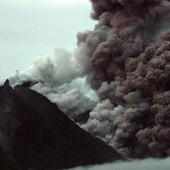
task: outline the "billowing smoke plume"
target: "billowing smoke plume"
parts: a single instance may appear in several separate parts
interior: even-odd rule
[[[92,86],[95,88],[99,88],[102,82],[106,81],[110,82],[114,79],[119,78],[126,78],[125,64],[128,58],[135,58],[141,54],[151,41],[155,39],[158,35],[161,29],[167,29],[168,25],[170,25],[169,20],[169,14],[170,6],[168,1],[164,0],[103,0],[92,0],[92,3],[94,11],[92,14],[93,17],[99,20],[99,22],[96,26],[95,30],[88,33],[78,35],[78,44],[85,42],[87,47],[89,48],[89,54],[93,70],[93,74]]]
[[[48,57],[42,57],[37,59],[32,66],[25,72],[21,72],[17,71],[10,79],[11,85],[21,84],[24,82],[31,81],[31,88],[46,96],[67,114],[72,117],[85,112],[91,110],[89,120],[81,126],[92,134],[99,137],[114,148],[125,157],[138,158],[142,158],[150,156],[157,157],[163,157],[170,156],[170,28],[170,2],[166,0],[91,0],[93,8],[92,17],[99,21],[94,30],[83,33],[78,33],[78,47],[73,54],[67,51],[60,50],[56,52],[57,57],[53,60]],[[94,99],[95,93],[90,89],[90,85],[96,92],[102,102],[97,104],[98,98]]]
[[[63,49],[56,49],[55,54],[53,58],[46,56],[37,57],[32,66],[27,69],[26,71],[22,72],[16,70],[15,74],[9,79],[12,86],[16,86],[16,85],[25,83],[26,82],[30,82],[29,86],[31,89],[36,91],[47,97],[50,101],[57,104],[59,108],[69,116],[73,118],[78,115],[84,113],[93,109],[96,104],[99,100],[96,94],[91,88],[89,84],[87,83],[85,78],[84,78],[87,74],[89,66],[88,58],[84,56],[86,52],[85,46],[81,45],[73,52]],[[84,54],[82,55],[79,54]]]
[[[170,2],[166,0],[91,0],[93,7],[92,17],[99,21],[94,30],[89,32],[78,34],[78,44],[84,42],[88,49],[88,55],[90,60],[92,73],[91,85],[97,92],[103,102],[97,105],[91,113],[88,122],[81,126],[94,135],[99,137],[112,146],[126,157],[148,157],[146,156],[163,157],[170,156],[170,31],[170,22]]]

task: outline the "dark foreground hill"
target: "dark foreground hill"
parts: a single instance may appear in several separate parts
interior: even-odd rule
[[[0,147],[5,151],[9,158],[13,160],[16,165],[21,169],[62,169],[74,167],[81,165],[93,165],[123,159],[120,155],[109,146],[97,138],[93,137],[78,126],[63,113],[59,110],[55,104],[51,103],[48,99],[26,87],[18,86],[13,89],[9,86],[9,82],[7,80],[4,85],[0,87]]]

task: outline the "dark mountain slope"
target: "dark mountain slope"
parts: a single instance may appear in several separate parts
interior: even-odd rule
[[[0,150],[0,169],[3,170],[17,170],[16,165],[12,162],[13,161],[9,159],[6,154],[2,149],[1,147]]]
[[[7,152],[9,156],[13,158],[17,165],[23,169],[58,169],[69,168],[81,165],[86,165],[99,164],[116,160],[123,159],[120,155],[109,146],[105,144],[100,140],[93,137],[78,126],[73,122],[52,103],[46,98],[32,90],[22,86],[18,86],[13,90],[9,85],[7,80],[4,86],[0,86],[0,131],[2,139],[1,146]]]

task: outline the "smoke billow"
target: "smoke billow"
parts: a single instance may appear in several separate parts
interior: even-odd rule
[[[86,51],[85,46],[84,48],[82,44],[78,49],[77,47],[73,53],[69,51],[64,49],[56,49],[54,57],[52,58],[48,56],[43,56],[37,57],[32,66],[27,69],[26,71],[22,72],[18,70],[15,71],[14,75],[9,78],[11,85],[14,86],[25,83],[26,82],[30,82],[31,89],[36,91],[47,97],[51,102],[56,103],[61,110],[69,116],[74,117],[79,114],[84,113],[93,109],[96,104],[99,100],[96,94],[91,88],[84,77],[86,77],[88,70],[88,57],[83,57],[79,54],[81,53],[85,55]]]
[[[32,82],[31,88],[46,96],[67,114],[72,117],[85,112],[91,110],[89,120],[80,126],[95,136],[99,137],[114,148],[125,157],[129,158],[162,157],[170,156],[170,22],[170,2],[167,0],[91,0],[93,8],[92,18],[99,20],[93,31],[89,31],[77,34],[78,43],[77,41],[78,48],[72,53],[65,50],[56,50],[56,57],[52,59],[48,57],[39,57],[34,63],[32,67],[28,68],[26,72],[21,72],[17,71],[10,79],[11,84],[14,86],[28,81]],[[99,99],[95,96],[95,91],[98,95]],[[83,80],[83,84],[79,82]],[[101,103],[97,102],[101,99]]]
[[[161,29],[166,28],[169,23],[169,14],[170,6],[168,1],[162,0],[153,0],[149,1],[145,0],[140,1],[130,0],[126,0],[122,1],[116,0],[113,1],[109,0],[103,1],[105,0],[92,0],[92,3],[94,11],[91,16],[99,20],[99,22],[96,26],[95,30],[88,33],[78,35],[78,44],[84,42],[89,49],[89,53],[91,65],[93,69],[93,75],[92,86],[95,88],[99,88],[102,82],[106,81],[110,82],[118,77],[126,78],[126,74],[125,65],[128,58],[135,58],[141,54],[157,35],[156,33]]]
[[[90,118],[86,124],[81,126],[94,135],[99,137],[112,146],[119,152],[126,157],[142,158],[150,156],[157,157],[163,157],[170,156],[170,79],[170,34],[169,30],[170,10],[170,2],[166,0],[107,0],[91,0],[93,8],[92,18],[99,20],[94,30],[87,33],[78,34],[78,44],[84,42],[88,48],[88,54],[91,65],[91,85],[97,92],[103,102],[97,105],[90,114]]]

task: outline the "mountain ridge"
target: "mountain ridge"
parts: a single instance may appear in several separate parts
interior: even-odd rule
[[[9,81],[7,80],[4,85],[0,87],[0,116],[3,117],[0,122],[0,130],[4,137],[4,150],[13,158],[17,165],[23,169],[28,169],[32,168],[37,169],[62,169],[80,166],[99,164],[123,159],[120,155],[109,146],[99,139],[94,137],[82,129],[63,113],[58,109],[56,104],[50,102],[47,98],[28,88],[21,85],[17,86],[13,89],[9,86]],[[8,147],[5,147],[6,143]]]

